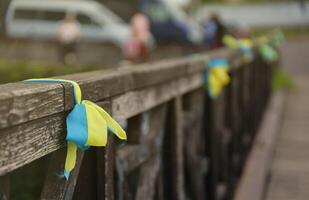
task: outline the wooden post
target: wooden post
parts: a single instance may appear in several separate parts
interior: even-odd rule
[[[183,155],[184,157],[183,140],[183,122],[182,99],[180,96],[178,96],[170,102],[169,107],[168,119],[167,128],[164,141],[164,150],[163,154],[164,160],[164,165],[165,199],[185,200],[184,175],[184,171],[183,164],[184,160]]]
[[[185,161],[184,166],[186,167],[185,186],[187,193],[192,199],[201,200],[206,199],[205,182],[205,178],[208,166],[208,159],[205,155],[205,135],[203,129],[204,123],[204,115],[205,95],[204,97],[205,89],[199,89],[197,90],[185,95],[183,98],[184,110],[184,117],[183,121],[184,125],[184,136],[189,136],[184,139]]]
[[[157,189],[156,185],[161,169],[161,155],[166,115],[166,105],[161,105],[147,112],[148,116],[146,120],[141,120],[142,116],[134,116],[135,119],[129,120],[129,123],[139,123],[135,124],[129,125],[130,128],[127,133],[129,137],[132,131],[134,139],[130,145],[130,143],[123,147],[120,147],[117,151],[116,162],[116,166],[118,178],[117,181],[118,189],[117,193],[118,195],[118,199],[140,199],[153,199]],[[137,183],[133,185],[129,185],[130,180]],[[133,180],[130,178],[132,174],[134,174]],[[149,128],[141,128],[146,125]],[[139,118],[139,120],[134,120]]]

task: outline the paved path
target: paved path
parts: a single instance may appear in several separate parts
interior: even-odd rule
[[[309,200],[309,41],[300,40],[287,43],[283,47],[283,66],[289,70],[294,77],[294,81],[295,87],[289,94],[287,101],[285,113],[283,117],[281,132],[278,137],[276,150],[271,169],[271,177],[270,182],[266,196],[267,200]]]

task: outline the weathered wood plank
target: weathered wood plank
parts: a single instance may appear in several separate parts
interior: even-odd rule
[[[184,160],[183,154],[184,148],[184,143],[183,122],[183,115],[182,104],[182,100],[180,96],[176,97],[172,104],[173,108],[173,115],[172,121],[174,129],[175,145],[175,164],[176,164],[174,181],[175,185],[174,191],[175,193],[175,199],[183,200],[187,197],[185,197],[184,188],[184,164],[183,166]]]
[[[187,172],[186,175],[186,191],[189,191],[191,199],[201,200],[206,199],[205,184],[205,177],[208,165],[207,158],[203,156],[205,151],[205,135],[203,131],[204,117],[203,119],[204,111],[205,93],[204,89],[199,89],[188,94],[183,97],[184,105],[184,135],[188,135],[190,137],[186,137],[184,145],[185,151],[185,164]]]
[[[33,161],[50,153],[65,146],[66,125],[65,121],[66,117],[66,113],[60,113],[52,116],[43,118],[9,128],[3,129],[1,131],[0,137],[1,141],[0,146],[0,175],[4,174]],[[104,108],[109,106],[106,101],[102,102],[98,104]]]
[[[149,111],[148,115],[148,120],[142,121],[143,120],[133,121],[129,121],[135,123],[133,122],[145,123],[143,124],[133,126],[137,129],[131,129],[129,131],[138,132],[140,144],[129,144],[124,147],[118,149],[116,159],[116,166],[118,177],[118,199],[123,199],[132,198],[133,194],[132,195],[128,189],[128,175],[134,171],[138,167],[142,166],[141,173],[144,174],[149,167],[144,167],[143,164],[148,162],[152,162],[152,157],[157,156],[160,152],[162,145],[163,136],[166,117],[166,105],[161,105]],[[141,125],[149,127],[141,130]],[[154,188],[143,188],[146,190],[154,190]],[[144,182],[145,176],[140,180]],[[155,183],[149,185],[155,187]],[[150,169],[156,170],[156,168],[152,169],[153,165]],[[142,191],[140,195],[144,195]],[[148,173],[154,173],[149,171]],[[127,133],[130,135],[130,132]]]
[[[118,149],[117,154],[117,162],[120,167],[124,172],[128,173],[133,170],[155,154],[159,152],[162,144],[162,139],[164,130],[166,110],[166,105],[161,105],[157,107],[150,111],[149,115],[149,128],[147,133],[142,133],[140,139],[141,143],[137,145],[127,145]]]
[[[203,82],[201,74],[195,74],[190,76],[185,77],[162,84],[158,85],[155,87],[139,90],[132,91],[116,97],[112,99],[112,108],[113,116],[117,119],[126,119],[133,116],[150,109],[160,104],[168,101],[177,96],[198,88],[202,86]]]
[[[159,171],[161,163],[160,157],[159,154],[157,154],[143,165],[140,174],[137,193],[135,199],[138,200],[153,200],[155,195],[155,189],[156,189],[155,185],[158,178]]]
[[[64,105],[64,91],[61,83],[13,83],[0,86],[0,102],[1,107],[0,112],[0,128],[3,128],[47,116],[64,111],[65,108],[70,109]],[[59,77],[65,79],[73,80],[78,82],[83,92],[83,98],[94,101],[98,101],[110,96],[124,92],[132,87],[131,72],[128,70],[116,70],[110,71],[91,72]]]
[[[60,113],[49,117],[36,120],[10,128],[2,129],[0,137],[2,142],[0,144],[0,174],[6,173],[43,156],[56,150],[64,146],[65,130],[65,114]],[[168,93],[166,98],[166,93],[158,86],[159,89],[153,88],[148,93],[146,89],[144,92],[149,94],[150,104],[145,104],[144,109],[147,109],[157,105],[171,98]],[[189,85],[187,90],[198,86],[201,80],[199,76],[195,76],[191,86]],[[122,110],[129,110],[133,107],[129,104],[121,105]],[[188,83],[192,79],[182,79],[182,83],[179,87]],[[137,113],[133,108],[132,113],[127,112],[127,115],[131,116]],[[138,100],[133,106],[138,109],[139,102]],[[158,101],[150,99],[155,96],[154,95],[155,93]],[[115,116],[120,115],[115,110]],[[140,95],[140,100],[144,102],[142,97]],[[156,92],[162,90],[161,94]],[[26,143],[22,143],[21,141],[27,141]],[[142,109],[136,111],[142,112]],[[174,85],[177,83],[173,83],[170,85]],[[104,108],[105,105],[101,103]],[[132,102],[133,98],[129,101]],[[142,96],[143,92],[140,93]],[[117,98],[121,98],[121,96]]]
[[[98,198],[97,183],[98,174],[97,173],[97,162],[96,164],[97,158],[97,147],[93,147],[84,152],[84,156],[82,164],[80,168],[80,169],[77,181],[75,188],[73,198],[71,199],[77,200],[92,199],[96,199]]]
[[[228,131],[226,131],[226,125],[225,121],[226,117],[226,90],[223,90],[219,97],[215,100],[213,100],[212,107],[212,116],[213,120],[211,126],[212,126],[211,139],[211,145],[212,151],[211,160],[211,169],[212,169],[211,173],[214,173],[213,177],[214,187],[214,199],[218,200],[226,198],[227,183],[228,165],[227,159],[228,153],[228,147],[226,146],[228,142]]]
[[[164,163],[164,180],[165,184],[164,191],[164,195],[166,199],[177,199],[181,200],[185,199],[184,180],[184,151],[183,119],[182,100],[180,95],[171,101],[169,105],[169,111],[168,115],[169,123],[167,123],[167,131],[165,135],[164,148],[163,157]]]
[[[49,200],[67,200],[72,199],[80,168],[83,158],[84,153],[83,151],[79,151],[77,155],[77,159],[76,164],[74,169],[71,173],[68,181],[66,181],[64,177],[60,177],[63,173],[65,160],[66,156],[66,148],[63,148],[59,150],[55,152],[54,152],[50,160],[50,164],[49,168],[46,173],[47,174],[42,191],[40,199]]]
[[[104,189],[105,193],[104,199],[112,200],[115,199],[115,190],[114,185],[115,185],[114,181],[115,179],[114,175],[115,167],[115,145],[112,136],[109,136],[109,144],[105,149],[104,162],[105,160],[104,173]],[[101,168],[97,169],[100,170],[100,169]],[[100,188],[97,189],[100,190]],[[100,198],[100,196],[97,197]],[[103,177],[98,177],[101,178]]]
[[[51,114],[60,112],[64,110],[64,102],[63,89],[61,84],[54,84],[50,85],[46,84],[34,84],[13,83],[11,84],[1,85],[0,98],[0,129],[3,128],[14,125],[41,117],[47,116]],[[1,130],[0,134],[2,134]]]
[[[280,124],[281,116],[283,109],[285,97],[286,94],[284,92],[280,92],[273,96],[269,105],[269,108],[265,114],[261,127],[254,142],[253,148],[246,163],[243,175],[242,174],[241,179],[236,191],[234,199],[237,200],[245,200],[249,199],[256,200],[262,200],[264,196],[265,188],[266,183],[269,172],[271,161],[272,155],[273,157],[275,138],[278,133],[278,129]]]
[[[1,138],[0,149],[0,175],[4,174],[24,165],[31,162],[56,150],[59,149],[65,145],[65,114],[61,114],[50,117],[43,118],[38,120],[16,126],[12,128],[8,128],[1,131],[0,140]]]

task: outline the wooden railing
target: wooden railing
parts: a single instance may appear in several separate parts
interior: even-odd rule
[[[257,53],[253,62],[245,64],[241,52],[223,49],[208,53],[133,66],[121,67],[112,70],[98,71],[60,77],[76,81],[80,84],[84,98],[96,102],[106,110],[117,120],[125,124],[128,137],[127,143],[121,143],[109,135],[107,148],[92,148],[84,152],[78,151],[77,164],[68,181],[58,176],[63,171],[66,152],[65,138],[66,132],[65,120],[67,113],[73,108],[73,88],[70,84],[13,83],[0,85],[0,199],[11,199],[15,192],[28,187],[17,188],[13,184],[17,181],[25,181],[21,171],[41,158],[48,158],[40,165],[41,173],[33,177],[42,181],[35,189],[37,198],[44,199],[193,199],[231,199],[239,177],[271,90],[272,65],[264,62]],[[215,57],[225,58],[230,61],[231,67],[230,72],[231,82],[216,100],[209,98],[204,87],[203,75],[205,70],[205,60]]]

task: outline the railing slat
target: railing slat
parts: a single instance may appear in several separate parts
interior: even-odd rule
[[[133,196],[128,188],[128,175],[141,166],[137,186],[144,185],[143,187],[138,189],[136,195],[136,199],[144,199],[145,195],[150,199],[152,193],[154,193],[156,184],[157,177],[159,176],[159,171],[161,167],[160,160],[160,154],[162,146],[166,117],[166,105],[161,105],[147,112],[148,117],[145,121],[141,120],[133,120],[128,122],[134,123],[136,122],[143,123],[138,125],[134,125],[135,129],[134,130],[132,125],[128,125],[132,127],[129,131],[128,134],[133,131],[133,133],[140,136],[137,144],[135,140],[131,145],[130,143],[125,146],[118,149],[117,154],[117,173],[119,178],[118,187],[118,198],[121,199],[131,198]],[[150,173],[152,178],[145,183],[145,182],[150,175]],[[142,118],[140,117],[136,116],[135,119]],[[142,126],[147,126],[143,130]]]
[[[104,183],[104,192],[104,196],[102,196],[98,195],[98,199],[106,199],[111,200],[115,199],[115,189],[114,185],[115,185],[114,181],[115,177],[114,178],[115,170],[115,146],[112,135],[109,135],[108,140],[108,145],[105,149],[104,160],[104,168],[103,168],[101,163],[100,165],[100,159],[98,159],[98,191],[99,193],[101,189],[102,191],[102,183]],[[101,151],[97,151],[98,155],[96,156],[100,157],[102,156]],[[103,169],[104,169],[104,176],[101,174]]]
[[[205,89],[198,89],[198,90],[191,92],[183,97],[184,99],[184,131],[185,141],[184,145],[185,153],[185,164],[186,170],[190,172],[186,174],[185,178],[185,186],[192,195],[191,199],[200,199],[198,200],[206,199],[206,195],[205,186],[206,184],[205,179],[207,171],[209,158],[205,157],[205,136],[203,128],[204,124],[204,120],[205,93]]]
[[[168,117],[169,121],[165,140],[164,153],[165,174],[164,173],[165,182],[169,185],[166,189],[167,196],[164,198],[171,199],[185,200],[184,181],[184,156],[183,152],[184,152],[183,117],[182,102],[182,98],[183,97],[179,96],[175,98],[170,102],[170,108]]]
[[[45,200],[67,200],[72,199],[74,190],[76,184],[84,154],[83,151],[79,151],[77,155],[77,159],[75,168],[74,169],[71,173],[68,181],[66,181],[64,177],[60,177],[63,173],[65,160],[66,156],[66,148],[63,148],[59,150],[55,152],[54,152],[50,160],[50,165],[46,173],[47,176],[45,180],[40,199]]]
[[[137,192],[135,199],[138,200],[153,200],[155,195],[156,185],[156,181],[157,181],[161,163],[160,154],[155,154],[154,157],[149,160],[142,166],[138,183]]]

